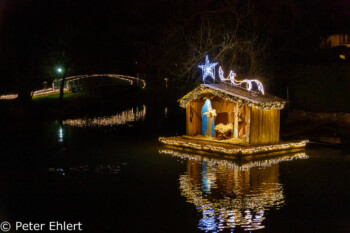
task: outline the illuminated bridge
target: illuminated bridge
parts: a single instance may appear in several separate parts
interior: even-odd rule
[[[145,80],[136,77],[116,74],[91,74],[87,75],[82,75],[72,76],[66,77],[65,81],[65,85],[64,90],[78,90],[79,82],[87,80],[97,80],[102,82],[106,86],[111,85],[128,86],[132,86],[144,89],[146,88],[146,84]],[[50,88],[45,88],[33,91],[31,96],[36,96],[54,93],[58,93],[62,79],[58,79],[53,81]],[[18,94],[9,94],[5,95],[0,95],[0,99],[16,99],[18,96]],[[109,78],[116,81],[115,83],[105,82],[106,78]]]
[[[66,83],[66,88],[69,89],[73,89],[76,84],[76,82],[82,80],[86,79],[93,80],[91,79],[98,80],[109,78],[116,80],[117,80],[119,85],[127,85],[139,87],[143,89],[146,87],[146,82],[142,79],[140,79],[136,77],[123,75],[115,74],[92,74],[88,75],[80,75],[67,77],[65,81]],[[63,79],[58,79],[58,83],[59,85],[62,80]]]

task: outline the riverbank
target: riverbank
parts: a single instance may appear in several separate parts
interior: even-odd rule
[[[283,121],[281,121],[281,132],[280,134],[281,138],[289,139],[290,138],[306,138],[313,142],[329,145],[350,146],[350,113],[321,113],[307,112],[299,110],[293,111],[288,113]]]
[[[37,96],[33,97],[31,101],[27,103],[20,103],[17,99],[11,100],[4,100],[0,101],[0,111],[3,117],[14,119],[30,118],[60,119],[84,115],[97,112],[105,112],[119,110],[134,105],[143,104],[142,102],[145,98],[136,99],[138,98],[131,98],[126,95],[122,95],[116,91],[116,94],[109,94],[108,96],[96,93],[82,92],[72,92],[68,91],[64,93],[64,99],[61,103],[59,100],[59,93]],[[143,93],[139,93],[139,96],[143,97]],[[136,92],[137,91],[130,91],[136,93]]]

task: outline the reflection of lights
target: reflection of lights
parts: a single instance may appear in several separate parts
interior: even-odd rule
[[[194,204],[203,215],[198,224],[198,228],[207,232],[215,232],[233,228],[240,226],[246,231],[251,231],[266,228],[263,224],[265,217],[265,210],[272,208],[279,208],[283,206],[285,202],[285,198],[283,192],[283,186],[278,182],[279,170],[278,163],[285,161],[289,161],[297,159],[305,159],[309,157],[304,153],[287,154],[270,159],[268,158],[243,163],[239,161],[215,159],[200,155],[187,154],[167,149],[162,149],[158,151],[162,154],[167,154],[184,159],[188,159],[187,173],[179,177],[181,194],[188,202]],[[205,184],[201,181],[208,176],[208,171],[211,171],[211,176],[215,178],[215,186],[212,186],[211,193],[205,192]]]
[[[237,145],[233,145],[227,146],[226,144],[222,146],[206,144],[191,142],[180,137],[173,137],[169,138],[161,137],[157,140],[166,145],[176,146],[180,147],[184,147],[198,150],[214,152],[233,155],[239,154],[246,155],[254,154],[259,153],[265,153],[273,151],[301,148],[305,147],[308,140],[303,140],[295,142],[289,142],[270,145],[254,146],[250,146],[244,147]]]
[[[300,153],[296,153],[284,155],[279,156],[275,158],[267,158],[258,160],[254,160],[247,162],[243,163],[239,163],[238,161],[219,159],[210,158],[205,156],[193,154],[188,154],[168,149],[160,149],[159,152],[161,154],[165,154],[181,158],[182,159],[190,159],[198,162],[205,161],[208,165],[213,166],[215,165],[224,166],[230,169],[238,170],[243,171],[247,171],[254,167],[270,167],[271,165],[278,164],[281,162],[290,161],[297,159],[308,159],[309,157],[304,152]]]
[[[164,117],[167,118],[168,116],[168,107],[165,107],[164,110]]]
[[[67,169],[59,168],[49,168],[49,172],[51,173],[55,173],[60,175],[64,175],[74,173],[89,173],[87,172],[95,173],[111,175],[114,175],[120,173],[121,169],[121,165],[125,165],[126,164],[116,165],[110,165],[112,164],[104,165],[100,164],[95,167],[90,167],[87,165],[82,165],[75,167],[65,168]],[[66,171],[66,172],[64,171],[65,169]]]
[[[215,183],[216,178],[215,171],[215,167],[213,166],[207,166],[209,165],[205,162],[207,161],[203,161],[202,168],[202,183],[203,191],[207,193],[210,193],[212,187],[215,186],[216,186]]]
[[[60,125],[59,132],[59,137],[58,141],[61,142],[63,142],[63,130],[61,126]]]
[[[274,186],[273,191],[262,191],[245,195],[240,195],[235,198],[225,197],[218,199],[214,199],[204,196],[200,188],[192,183],[191,178],[187,175],[181,175],[179,179],[180,181],[180,188],[182,196],[186,197],[187,202],[194,204],[197,208],[197,210],[203,213],[203,217],[200,221],[199,228],[203,230],[215,230],[211,227],[222,228],[232,228],[236,226],[241,226],[247,230],[255,230],[264,228],[261,222],[265,219],[263,208],[281,207],[284,203],[284,198],[282,185],[278,183],[270,184],[270,186]],[[211,213],[209,217],[207,212]]]
[[[199,229],[207,231],[215,231],[218,227],[218,225],[215,220],[215,215],[214,208],[210,208],[212,209],[205,209],[203,212],[202,210],[203,218],[200,219],[198,226]]]
[[[101,127],[117,125],[123,125],[131,122],[142,121],[145,119],[146,113],[146,107],[144,104],[141,110],[140,110],[132,108],[129,109],[120,113],[118,113],[112,116],[102,117],[86,118],[72,119],[68,119],[63,121],[63,125],[71,126],[76,127]]]
[[[86,78],[104,77],[108,77],[123,80],[128,81],[131,86],[135,81],[137,82],[141,82],[142,84],[142,88],[145,89],[146,85],[146,84],[145,80],[130,76],[113,74],[93,74],[91,75],[83,75],[67,77],[66,79],[66,83],[68,83],[72,81],[81,79]],[[52,88],[46,88],[38,90],[32,92],[32,96],[35,96],[49,94],[59,93],[59,89],[55,89],[54,87],[54,83],[52,83]],[[18,94],[9,94],[7,95],[0,95],[0,99],[7,100],[14,99],[18,98]],[[58,68],[56,71],[60,73],[63,72],[62,68]],[[69,90],[66,88],[64,88],[64,90]],[[62,82],[62,79],[58,80]]]

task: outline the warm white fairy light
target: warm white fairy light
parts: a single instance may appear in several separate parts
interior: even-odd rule
[[[51,88],[47,88],[38,90],[32,92],[32,97],[44,95],[51,94],[59,93],[60,91],[59,89]],[[18,94],[10,94],[8,95],[1,95],[0,98],[5,100],[14,99],[18,98]],[[66,88],[64,88],[64,90],[69,90]]]
[[[38,96],[42,95],[51,94],[59,93],[60,91],[59,89],[51,88],[45,88],[47,89],[43,89],[35,91],[32,94],[32,96]],[[69,89],[65,88],[64,87],[64,91],[66,91]]]
[[[285,198],[283,192],[283,186],[278,180],[278,175],[274,176],[275,179],[268,179],[271,177],[264,177],[270,182],[265,182],[261,180],[249,189],[242,182],[246,182],[238,178],[243,176],[249,175],[253,172],[257,172],[261,169],[269,171],[275,171],[278,167],[278,163],[295,159],[305,159],[309,157],[304,153],[293,154],[281,156],[271,159],[266,159],[262,161],[251,161],[248,166],[242,165],[233,161],[210,158],[199,155],[185,154],[166,149],[161,149],[160,153],[188,159],[197,163],[202,167],[205,166],[206,170],[191,170],[179,177],[181,195],[185,197],[187,202],[194,204],[203,215],[199,221],[198,228],[207,231],[222,231],[225,229],[232,229],[240,225],[246,231],[258,230],[264,228],[263,222],[265,218],[265,210],[272,208],[279,208],[283,206],[285,202]],[[221,180],[225,179],[223,182],[225,186],[220,186],[214,182],[213,186],[217,189],[227,187],[228,183],[231,183],[232,191],[230,188],[230,193],[235,194],[231,196],[224,195],[222,197],[218,196],[220,192],[215,192],[216,194],[212,194],[212,189],[208,194],[203,186],[203,182],[198,183],[198,181],[203,180],[203,176],[208,174]],[[230,174],[237,174],[238,179],[226,179],[225,173]],[[257,166],[259,170],[250,170]],[[262,174],[277,174],[268,172]]]
[[[308,140],[303,140],[295,142],[288,142],[269,145],[254,146],[250,146],[244,147],[237,145],[226,145],[226,144],[215,146],[207,143],[203,143],[191,142],[180,137],[176,137],[168,138],[160,137],[159,140],[162,144],[174,146],[183,147],[199,150],[226,154],[233,155],[241,154],[242,155],[248,155],[252,154],[269,152],[274,151],[294,149],[301,148],[305,147]]]
[[[18,94],[9,94],[7,95],[0,95],[0,99],[5,100],[10,100],[18,98]]]
[[[285,202],[285,197],[283,191],[283,186],[278,179],[278,173],[272,172],[268,172],[278,170],[278,163],[297,159],[306,159],[309,157],[304,153],[298,153],[280,156],[274,158],[248,162],[248,166],[233,161],[210,158],[200,155],[186,154],[167,149],[161,149],[160,154],[167,154],[189,160],[189,162],[193,161],[202,167],[202,170],[189,170],[186,174],[180,175],[179,179],[181,195],[185,197],[187,202],[194,204],[199,212],[203,215],[198,224],[199,229],[212,232],[224,231],[224,229],[233,229],[240,225],[246,231],[260,230],[264,228],[263,222],[265,219],[265,211],[271,208],[281,208]],[[218,190],[213,194],[206,192],[203,187],[203,183],[198,183],[198,180],[202,180],[204,175],[208,173],[218,180],[222,180],[225,186],[220,186],[215,183],[213,184]],[[272,176],[261,176],[258,182],[253,182],[255,187],[247,185],[242,177],[251,176],[255,172],[259,172],[259,174],[269,174]],[[226,188],[227,186],[232,187],[228,193],[236,195],[226,195],[227,191],[223,192],[217,192],[222,188]],[[237,179],[230,177],[236,173]],[[225,174],[230,174],[229,180]],[[267,170],[261,173],[260,169]],[[253,170],[254,166],[259,169]],[[206,166],[204,171],[203,166]]]
[[[144,104],[141,110],[136,110],[135,112],[134,108],[131,108],[127,110],[112,116],[102,117],[87,118],[69,119],[63,121],[63,125],[67,126],[78,127],[103,127],[117,125],[124,125],[128,123],[139,121],[143,121],[145,119],[146,113],[146,107]]]
[[[133,85],[135,81],[136,82],[141,82],[142,84],[142,89],[145,89],[146,85],[146,84],[145,80],[130,76],[115,74],[93,74],[89,75],[81,75],[68,77],[66,78],[66,82],[67,84],[71,82],[76,80],[88,78],[105,77],[113,78],[122,80],[127,81],[128,81],[130,85]],[[59,89],[55,88],[54,89],[54,85],[52,85],[52,88],[46,88],[38,90],[32,92],[32,96],[37,96],[42,95],[59,93],[60,91]],[[5,100],[9,100],[18,98],[18,94],[9,94],[7,95],[0,95],[0,99]],[[68,90],[67,86],[66,88],[65,86],[64,90]],[[62,79],[57,80],[62,82]]]
[[[214,74],[215,70],[215,66],[219,63],[215,62],[217,63],[211,63],[210,64],[209,59],[207,54],[206,57],[205,63],[206,64],[197,66],[202,69],[203,75],[202,73],[202,77],[203,83],[207,77],[211,77],[214,81],[215,80],[215,76]]]
[[[253,101],[228,94],[219,90],[216,90],[203,84],[199,85],[195,89],[188,93],[179,100],[180,104],[181,107],[186,108],[186,105],[190,102],[196,99],[201,96],[204,92],[213,94],[215,96],[227,101],[231,101],[240,104],[246,105],[249,107],[253,107],[264,110],[277,109],[283,109],[286,103],[286,101],[282,100],[275,101],[261,102]]]
[[[266,158],[244,162],[236,160],[218,159],[199,154],[187,153],[170,148],[166,148],[164,149],[160,149],[159,152],[161,154],[170,155],[185,160],[189,159],[194,160],[198,162],[204,161],[208,163],[208,165],[212,166],[216,165],[223,166],[227,167],[229,169],[233,169],[241,171],[247,171],[254,167],[269,167],[275,164],[278,164],[282,162],[290,161],[298,159],[307,159],[310,157],[304,152],[300,152],[281,155],[273,158]]]
[[[133,85],[135,81],[136,83],[138,82],[142,83],[142,89],[145,89],[146,85],[146,81],[142,79],[130,76],[125,75],[113,74],[91,74],[89,75],[83,75],[71,76],[66,78],[66,82],[68,83],[72,81],[89,78],[100,78],[107,77],[122,80],[129,82],[130,85]],[[59,81],[61,81],[60,79]]]

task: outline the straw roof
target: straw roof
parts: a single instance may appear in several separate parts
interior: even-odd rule
[[[201,98],[202,97],[209,94],[229,101],[241,103],[249,106],[267,110],[272,109],[283,109],[287,101],[281,98],[273,96],[267,94],[263,95],[259,93],[253,91],[249,91],[240,87],[232,86],[228,84],[224,83],[218,84],[202,84],[198,86],[193,90],[178,100],[180,102],[180,106],[184,108],[186,107],[187,103]]]

